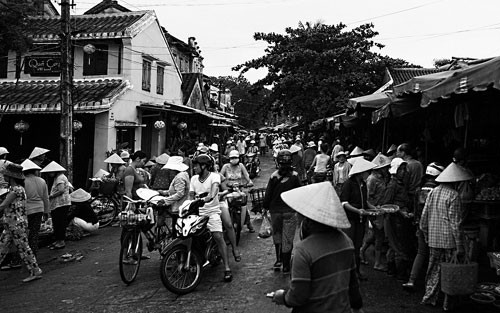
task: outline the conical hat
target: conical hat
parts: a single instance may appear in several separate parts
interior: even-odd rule
[[[54,172],[62,172],[67,170],[56,162],[54,161],[53,161],[50,163],[40,171],[41,173]]]
[[[125,164],[126,162],[122,159],[115,153],[114,153],[106,159],[105,158],[104,163],[117,164]]]
[[[362,159],[364,159],[363,156],[359,156],[355,157],[349,158],[346,160],[352,165],[354,165],[355,164],[357,160]]]
[[[438,182],[442,183],[447,182],[455,182],[466,181],[472,179],[473,177],[468,171],[461,166],[453,162],[447,166],[443,171],[436,179],[435,181]]]
[[[23,166],[23,171],[31,170],[33,169],[37,170],[41,170],[41,168],[36,164],[29,159],[27,159],[21,163],[22,168]]]
[[[94,175],[93,177],[96,178],[101,178],[101,177],[109,175],[110,173],[102,169],[99,169]]]
[[[301,151],[301,148],[296,145],[292,145],[290,148],[290,152],[293,153],[300,151]]]
[[[29,157],[29,159],[32,159],[39,156],[44,154],[50,151],[50,150],[38,147],[35,147],[31,153]]]
[[[87,201],[91,199],[91,197],[90,193],[87,192],[81,188],[79,188],[71,193],[70,196],[71,202],[79,203]]]
[[[388,166],[390,166],[391,162],[391,159],[381,153],[378,153],[377,155],[371,162],[377,165],[374,169],[379,169]]]
[[[363,172],[368,171],[376,167],[377,165],[371,162],[366,160],[363,158],[359,158],[354,164],[350,171],[349,170],[349,175],[350,177],[356,174],[362,173]]]
[[[156,163],[150,160],[143,166],[146,167],[151,167],[156,164]]]
[[[164,153],[162,154],[157,157],[156,158],[156,163],[163,165],[164,165],[169,161],[167,160],[171,157],[168,154]]]
[[[282,200],[294,210],[310,219],[322,224],[333,227],[343,229],[351,227],[346,215],[345,211],[331,183],[329,182],[324,182],[322,183],[312,184],[290,190],[281,194]]]
[[[387,154],[390,154],[392,152],[397,150],[397,149],[396,145],[392,144],[389,148],[387,152]]]
[[[350,154],[350,156],[353,156],[351,157],[362,155],[362,154],[364,150],[358,146],[356,146]]]

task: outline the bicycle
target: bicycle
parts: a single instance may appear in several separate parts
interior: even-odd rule
[[[120,199],[117,197],[121,197],[115,191],[117,182],[111,180],[109,181],[104,181],[100,178],[90,178],[88,179],[93,182],[90,188],[90,192],[93,196],[90,203],[90,206],[93,210],[97,216],[99,221],[99,228],[105,227],[109,225],[114,221],[117,216],[120,209]]]
[[[142,188],[137,191],[139,197],[147,196],[148,200],[133,200],[124,195],[124,202],[127,203],[125,210],[121,212],[119,216],[120,224],[124,231],[122,234],[121,245],[119,256],[119,266],[120,276],[123,282],[128,285],[132,283],[136,278],[139,271],[143,250],[142,233],[146,236],[148,242],[146,244],[148,251],[158,250],[160,252],[167,248],[168,244],[174,240],[173,227],[177,216],[168,209],[169,207],[162,204],[163,197],[158,195],[158,192],[149,189],[145,192],[140,192]],[[172,218],[171,226],[166,223],[160,227],[156,227],[153,233],[153,227],[155,227],[157,218],[157,211],[165,209],[168,216]]]

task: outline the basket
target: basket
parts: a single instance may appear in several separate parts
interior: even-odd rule
[[[478,271],[478,263],[474,262],[471,262],[466,258],[465,262],[461,263],[457,260],[456,253],[452,258],[450,262],[441,262],[441,290],[448,295],[468,295],[474,293],[475,287],[477,283]]]
[[[100,184],[99,188],[99,192],[104,195],[111,195],[115,193],[118,183],[118,181],[116,180],[103,180]]]
[[[255,213],[261,213],[263,208],[263,202],[265,194],[266,188],[260,188],[256,189],[253,189],[249,191],[252,204],[252,208],[251,211]]]
[[[228,204],[232,206],[245,206],[247,203],[248,196],[244,193],[240,193],[237,197],[228,197]]]

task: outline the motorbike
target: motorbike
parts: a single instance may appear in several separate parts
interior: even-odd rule
[[[260,161],[257,156],[257,154],[252,153],[248,153],[246,157],[246,162],[245,166],[249,174],[249,177],[252,179],[258,176],[261,170],[260,167]]]
[[[205,204],[202,199],[188,200],[183,203],[179,209],[179,214],[174,226],[174,236],[178,237],[161,251],[162,258],[160,271],[162,282],[167,289],[175,294],[182,295],[192,292],[201,282],[203,269],[209,265],[215,266],[221,263],[222,257],[219,252],[217,244],[211,233],[207,227],[209,216],[199,216],[199,209]],[[198,196],[202,198],[203,194]]]
[[[246,193],[241,190],[244,186],[240,186],[238,183],[234,183],[229,186],[228,184],[228,189],[229,193],[224,196],[228,202],[229,211],[235,232],[236,236],[236,244],[239,245],[241,234],[242,228],[246,218],[246,212],[243,208],[247,203],[248,198]]]

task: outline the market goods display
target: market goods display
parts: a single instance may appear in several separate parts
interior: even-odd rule
[[[477,200],[484,201],[500,201],[500,186],[492,186],[494,187],[490,187],[484,188],[477,194],[475,199]]]

